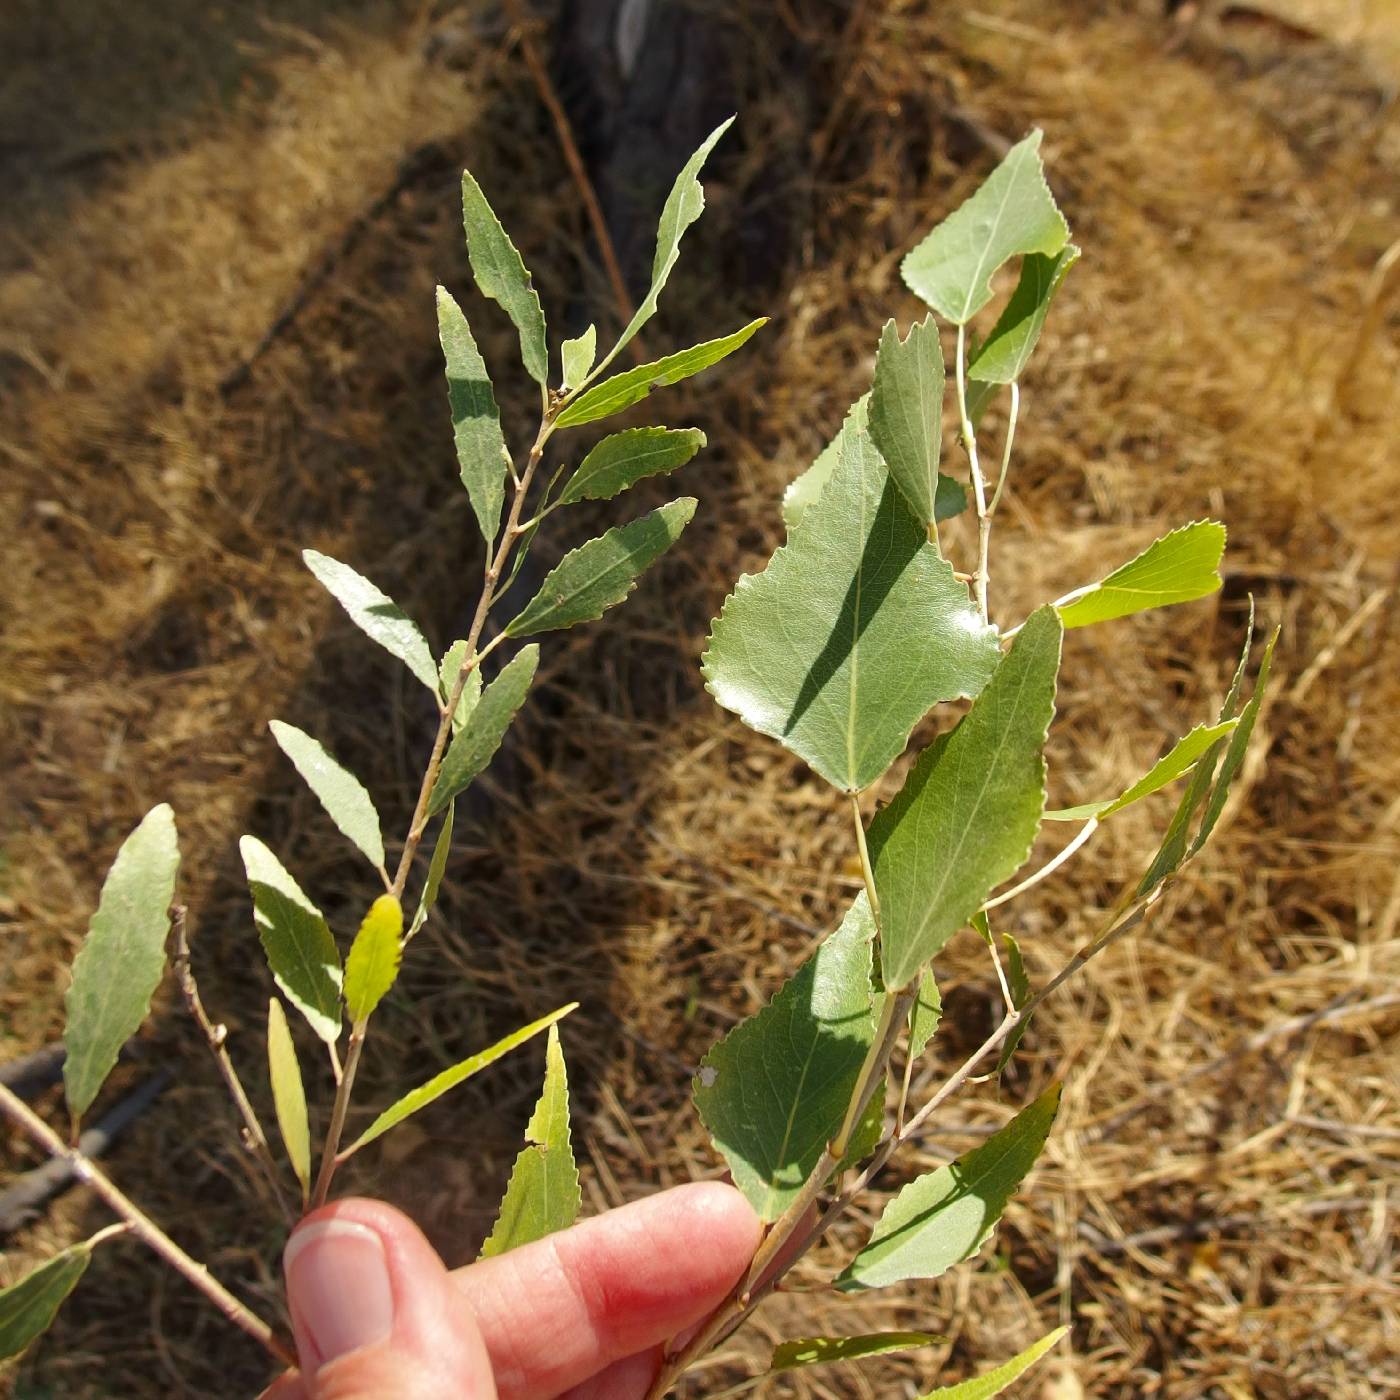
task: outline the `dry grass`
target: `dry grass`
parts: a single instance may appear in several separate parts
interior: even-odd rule
[[[1073,635],[1053,779],[1066,802],[1109,790],[1217,702],[1251,591],[1285,629],[1278,679],[1241,797],[1222,835],[1140,940],[1102,959],[1037,1020],[1005,1089],[968,1096],[900,1174],[959,1150],[1055,1074],[1067,1078],[1066,1108],[1033,1185],[1011,1209],[996,1255],[902,1301],[861,1304],[861,1325],[924,1325],[953,1339],[926,1359],[802,1378],[782,1394],[874,1397],[1000,1356],[1072,1312],[1074,1356],[1029,1394],[1372,1400],[1400,1394],[1393,1181],[1400,1149],[1394,986],[1400,970],[1400,762],[1391,719],[1400,700],[1393,598],[1400,491],[1391,427],[1400,371],[1393,315],[1362,358],[1349,412],[1333,411],[1334,370],[1351,349],[1367,273],[1396,233],[1400,130],[1384,98],[1394,25],[1373,5],[1376,48],[1300,42],[1258,25],[1170,25],[1134,5],[1002,0],[962,19],[914,0],[866,4],[837,56],[829,13],[813,3],[779,7],[827,112],[804,126],[781,58],[752,46],[738,137],[711,185],[711,212],[668,298],[675,339],[767,308],[777,324],[735,370],[657,407],[707,428],[713,445],[690,479],[706,507],[679,552],[614,622],[557,644],[508,766],[497,769],[447,885],[443,926],[415,963],[367,1068],[370,1097],[567,995],[585,999],[567,1034],[594,1206],[717,1169],[687,1102],[688,1070],[721,1029],[762,1002],[856,887],[840,813],[801,765],[717,712],[699,689],[694,660],[724,591],[778,540],[776,496],[867,379],[879,320],[915,310],[897,284],[896,255],[978,180],[988,157],[970,131],[1045,127],[1053,177],[1086,255],[1058,304],[1027,399],[1010,508],[995,549],[995,608],[1008,620],[1172,524],[1212,511],[1231,523],[1230,577],[1218,601]],[[580,218],[520,71],[482,37],[459,72],[407,21],[392,38],[353,35],[265,57],[259,88],[224,117],[188,118],[62,211],[35,218],[4,282],[5,515],[23,525],[7,556],[0,669],[7,768],[5,1052],[32,1047],[58,1027],[55,959],[71,950],[114,842],[142,808],[168,796],[179,810],[208,995],[237,1027],[256,1024],[265,995],[230,854],[240,830],[267,835],[342,926],[363,894],[359,873],[260,737],[273,713],[327,734],[394,812],[405,808],[424,718],[302,580],[294,548],[309,542],[364,564],[447,639],[471,531],[454,489],[431,337],[431,281],[463,282],[452,197],[454,163],[478,166],[546,290],[583,282],[570,246]],[[245,1393],[261,1367],[186,1294],[128,1251],[111,1253],[23,1373],[28,1395]],[[149,1039],[148,1058],[180,1066],[181,1081],[113,1159],[125,1182],[269,1309],[276,1230],[254,1226],[257,1189],[224,1137],[185,1129],[223,1109],[199,1049],[173,1016]],[[521,1055],[360,1171],[358,1184],[409,1204],[457,1258],[484,1230],[538,1067]],[[1010,918],[1037,976],[1055,969],[1145,856],[1155,811],[1128,814]],[[806,220],[766,305],[724,276],[727,228],[781,198]],[[995,1010],[995,986],[970,939],[946,963],[946,1025],[925,1083],[977,1041]],[[355,229],[353,245],[240,387],[219,391],[310,272]],[[785,1297],[760,1319],[766,1334],[851,1325],[851,1308]],[[71,1197],[14,1250],[14,1263],[91,1222]],[[381,210],[374,200],[427,142],[440,146]],[[759,1353],[752,1339],[722,1360],[726,1380]]]

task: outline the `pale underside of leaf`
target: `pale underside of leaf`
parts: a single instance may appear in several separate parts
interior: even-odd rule
[[[376,868],[382,868],[385,857],[380,820],[369,794],[357,777],[337,761],[315,738],[292,725],[274,719],[269,726],[276,741],[337,827]]]
[[[301,1187],[304,1202],[310,1187],[311,1155],[310,1132],[304,1084],[295,1047],[285,1013],[276,997],[269,999],[267,1038],[270,1083],[279,1130],[290,1164]]]
[[[1069,230],[1046,184],[1039,152],[1042,134],[1038,129],[1013,147],[978,190],[905,257],[900,270],[908,287],[954,324],[965,324],[992,298],[991,276],[1010,258],[1019,254],[1057,255],[1068,240]]]
[[[862,894],[838,927],[763,1009],[736,1027],[705,1056],[692,1088],[700,1116],[729,1165],[734,1181],[763,1220],[774,1221],[794,1198],[839,1129],[875,1029],[871,976],[874,924]]]
[[[910,1279],[933,1279],[975,1252],[991,1234],[1006,1205],[1044,1147],[1059,1105],[1060,1087],[1055,1085],[982,1145],[953,1162],[912,1181],[887,1205],[867,1244],[834,1283],[845,1292],[888,1286]]]
[[[796,1339],[782,1343],[775,1347],[770,1365],[770,1372],[780,1372],[809,1366],[866,1359],[911,1351],[946,1341],[947,1337],[916,1331],[890,1331],[881,1333],[842,1337],[812,1337]]]
[[[743,576],[714,625],[701,668],[713,697],[754,729],[778,739],[836,787],[854,793],[876,781],[903,749],[915,726],[937,702],[978,694],[992,672],[999,656],[995,631],[981,622],[967,592],[908,507],[867,433],[846,434],[839,466],[762,574]]]
[[[117,1060],[119,1052],[144,1021],[165,966],[165,946],[179,860],[178,841],[173,811],[162,803],[150,811],[124,841],[104,881],[98,905],[72,969],[72,981],[65,998],[66,1013],[64,1079],[69,1110],[75,1124],[92,1103]]]
[[[597,334],[596,326],[591,324],[578,338],[565,340],[561,347],[562,375],[562,390],[566,392],[577,388],[588,376],[595,362],[596,356]]]
[[[439,686],[441,698],[444,704],[449,700],[457,678],[466,659],[467,642],[463,639],[452,643],[445,654],[439,668]],[[452,730],[455,735],[464,727],[481,695],[482,687],[482,675],[479,667],[475,666],[468,673],[462,689],[452,721]]]
[[[1023,1375],[1069,1332],[1069,1327],[1060,1327],[1041,1339],[1009,1361],[991,1371],[958,1384],[940,1388],[921,1397],[920,1400],[992,1400]]]
[[[71,1247],[50,1258],[0,1292],[0,1361],[17,1356],[48,1329],[62,1304],[80,1281],[90,1262],[91,1246],[85,1243]]]
[[[1045,769],[1042,751],[1053,712],[1062,631],[1051,607],[1033,613],[966,716],[920,755],[899,793],[870,823],[869,844],[880,905],[884,979],[891,991],[907,984],[982,905],[989,891],[1014,874],[1029,854],[1041,820],[1045,795]]]
[[[587,455],[561,492],[558,504],[565,505],[587,499],[608,500],[646,477],[673,471],[692,459],[705,444],[705,435],[699,429],[672,429],[661,427],[645,427],[621,431],[603,439]]]

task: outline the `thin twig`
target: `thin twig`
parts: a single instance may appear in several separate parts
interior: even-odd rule
[[[983,907],[984,911],[999,907],[1039,883],[1052,874],[1071,858],[1092,836],[1098,825],[1098,818],[1090,818],[1070,842],[1046,864],[1010,889],[987,901]]]
[[[966,390],[966,337],[964,325],[958,324],[956,344],[956,393],[961,432],[968,460],[979,527],[978,563],[973,579],[978,609],[983,622],[988,622],[988,566],[991,519],[987,504],[984,480],[979,458],[975,432],[968,413]]]
[[[855,793],[850,793],[850,805],[862,875],[872,916],[878,925],[880,914],[880,906],[870,854],[860,808],[859,795]]]
[[[129,1227],[134,1234],[213,1303],[227,1320],[252,1337],[280,1364],[294,1368],[298,1363],[293,1346],[217,1281],[205,1266],[197,1262],[134,1204],[87,1156],[67,1144],[8,1088],[0,1084],[0,1112],[53,1157],[67,1161],[75,1177],[91,1188]]]

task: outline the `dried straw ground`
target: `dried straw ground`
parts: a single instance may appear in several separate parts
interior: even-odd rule
[[[1348,374],[1371,268],[1400,230],[1400,130],[1392,105],[1400,27],[1383,5],[1293,3],[1288,27],[1233,6],[1170,22],[1149,5],[992,0],[959,20],[932,2],[871,0],[840,23],[820,0],[724,9],[748,39],[737,95],[743,114],[652,344],[673,343],[766,310],[776,321],[741,362],[655,404],[670,422],[703,425],[712,447],[688,475],[704,511],[682,546],[613,623],[563,639],[451,870],[440,928],[417,954],[366,1066],[367,1103],[568,996],[585,1004],[566,1029],[591,1208],[717,1170],[686,1099],[689,1070],[718,1032],[765,999],[855,888],[842,813],[798,763],[716,711],[697,683],[697,651],[728,585],[779,539],[775,498],[867,379],[879,322],[915,309],[897,281],[897,255],[982,175],[991,141],[1037,124],[1085,260],[1068,283],[1028,390],[1013,490],[995,552],[995,611],[1007,622],[1175,523],[1210,512],[1230,522],[1229,579],[1219,599],[1071,638],[1052,782],[1065,802],[1108,791],[1219,701],[1251,591],[1284,633],[1274,694],[1227,829],[1141,938],[1103,958],[1038,1018],[1006,1083],[963,1098],[897,1178],[963,1148],[1055,1075],[1066,1078],[1066,1107],[1042,1164],[987,1256],[936,1285],[861,1306],[857,1324],[944,1330],[948,1345],[917,1360],[769,1385],[770,1395],[901,1396],[1000,1356],[1072,1315],[1073,1347],[1027,1394],[1371,1400],[1400,1394],[1400,1294],[1395,1275],[1400,933],[1399,639],[1395,629],[1397,320],[1382,314]],[[513,47],[474,11],[420,23],[388,8],[296,6],[303,31],[219,16],[194,30],[177,6],[146,6],[147,25],[94,0],[90,25],[31,3],[0,22],[0,48],[19,56],[0,108],[18,141],[0,270],[0,511],[11,525],[1,586],[0,735],[6,767],[0,1056],[29,1050],[57,1033],[63,975],[115,843],[143,809],[166,797],[179,812],[202,978],[252,1081],[265,988],[233,851],[245,829],[270,839],[343,930],[367,893],[362,872],[274,754],[264,722],[279,715],[317,731],[372,784],[392,829],[407,811],[428,720],[401,680],[315,593],[295,556],[308,543],[357,562],[448,639],[479,567],[450,456],[433,338],[431,283],[466,284],[453,198],[456,168],[470,161],[518,234],[548,300],[574,323],[608,311],[577,203]],[[178,1081],[111,1159],[133,1194],[267,1311],[275,1310],[277,1230],[238,1151],[202,1049],[169,1006],[124,1076],[169,1066]],[[57,1329],[17,1374],[23,1396],[248,1395],[264,1367],[183,1287],[125,1245],[103,1253]],[[522,1053],[363,1163],[355,1183],[415,1209],[450,1255],[466,1259],[486,1226],[539,1069]],[[1010,917],[1038,977],[1056,968],[1142,860],[1160,809],[1127,815]],[[945,965],[946,1023],[925,1085],[979,1039],[996,1007],[989,970],[970,939]],[[8,1248],[5,1275],[99,1217],[75,1194]],[[785,1297],[760,1316],[764,1336],[852,1325],[852,1308]],[[719,1390],[762,1353],[756,1334],[727,1352],[709,1379]],[[510,363],[498,317],[471,300],[492,364]]]

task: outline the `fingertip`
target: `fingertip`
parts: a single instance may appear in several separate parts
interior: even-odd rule
[[[673,1188],[654,1198],[657,1205],[668,1212],[670,1229],[702,1251],[705,1256],[720,1260],[737,1260],[746,1265],[757,1250],[764,1227],[751,1205],[737,1188],[725,1182],[708,1181],[688,1184]]]

